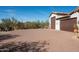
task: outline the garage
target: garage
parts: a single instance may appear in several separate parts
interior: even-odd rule
[[[73,32],[74,30],[74,24],[78,23],[77,22],[77,18],[76,17],[74,18],[64,19],[60,21],[60,29],[65,31],[69,31]]]
[[[79,8],[78,8],[74,10],[73,11],[68,13],[60,12],[54,12],[50,14],[49,19],[49,28],[51,29],[55,29],[57,31],[62,31],[60,30],[73,32],[74,30],[74,25],[77,25],[78,29],[79,27]]]

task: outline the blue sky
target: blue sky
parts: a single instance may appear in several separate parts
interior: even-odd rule
[[[0,19],[5,18],[14,17],[19,20],[22,21],[34,21],[38,20],[43,21],[48,20],[49,16],[51,13],[52,12],[67,12],[65,13],[73,11],[75,8],[76,10],[76,6],[0,6]]]

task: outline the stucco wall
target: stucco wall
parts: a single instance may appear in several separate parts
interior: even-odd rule
[[[60,31],[60,20],[56,20],[56,17],[55,16],[51,18],[51,29],[56,29],[54,30]]]
[[[49,17],[49,29],[51,29],[53,25],[52,26],[52,22],[53,22],[55,21],[51,18],[53,17],[57,18],[64,17],[59,15],[53,14]],[[52,21],[51,22],[51,20],[52,20]],[[55,28],[54,27],[54,29],[55,29]]]
[[[59,20],[55,20],[55,29],[56,31],[60,31],[60,18]]]
[[[61,15],[52,14],[50,17],[54,17],[55,16],[57,18],[63,17],[64,15],[63,16]]]

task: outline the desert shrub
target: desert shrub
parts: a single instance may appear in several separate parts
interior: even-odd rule
[[[48,28],[49,22],[47,21],[49,20],[40,22],[40,28]]]
[[[47,21],[27,21],[25,22],[17,21],[17,18],[16,20],[13,16],[12,18],[5,18],[1,19],[0,26],[0,30],[3,31],[11,31],[17,29],[35,29],[44,28],[48,28],[48,26],[49,22]]]
[[[32,21],[34,22],[27,21],[25,24],[26,29],[33,29],[40,28],[40,22],[38,21]]]
[[[47,51],[47,49],[46,45],[47,45],[49,44],[45,41],[43,42],[27,42],[29,43],[23,42],[16,42],[18,43],[13,42],[2,44],[0,47],[0,52],[42,52]]]
[[[28,29],[33,29],[44,28],[48,28],[48,23],[49,25],[48,21],[42,22],[44,21],[39,22],[41,21],[34,21],[32,22],[26,22],[25,24],[25,28]]]
[[[16,19],[12,17],[13,18],[5,18],[1,19],[0,28],[2,31],[6,31],[4,30],[9,31],[14,30],[16,26],[17,20]]]
[[[23,22],[18,21],[16,26],[18,30],[19,29],[24,29],[25,26]]]

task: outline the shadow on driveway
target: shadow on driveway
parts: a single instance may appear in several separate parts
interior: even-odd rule
[[[7,34],[3,34],[5,35],[0,35],[0,41],[1,41],[9,39],[18,37],[20,35],[15,35]]]

